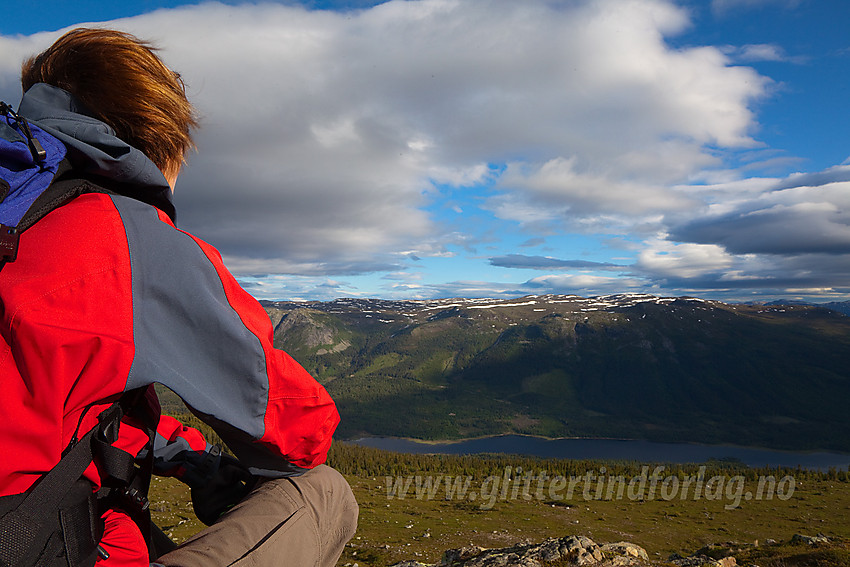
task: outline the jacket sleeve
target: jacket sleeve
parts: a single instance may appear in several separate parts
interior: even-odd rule
[[[277,477],[301,473],[325,461],[339,417],[336,407],[324,388],[287,354],[274,348],[272,323],[260,304],[242,289],[224,266],[217,251],[204,242],[175,228],[164,212],[122,196],[111,196],[126,230],[132,273],[134,359],[125,389],[130,389],[158,382],[175,391],[198,417],[213,427],[236,455],[254,474]]]
[[[207,441],[200,432],[181,423],[173,417],[161,415],[154,440],[153,471],[157,475],[174,477],[190,485],[200,485],[216,471],[219,463],[219,455]]]

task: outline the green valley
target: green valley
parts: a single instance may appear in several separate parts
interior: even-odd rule
[[[337,300],[332,302],[264,302],[275,327],[275,345],[287,351],[323,383],[335,399],[343,418],[338,437],[393,436],[435,440],[515,433],[554,437],[599,437],[737,444],[785,449],[850,451],[850,413],[845,411],[850,395],[850,318],[835,311],[810,305],[736,305],[691,298],[661,298],[644,295],[622,295],[592,298],[547,295],[508,300],[454,299],[424,301]]]

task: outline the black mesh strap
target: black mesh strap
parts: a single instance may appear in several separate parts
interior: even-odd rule
[[[60,555],[63,546],[68,560],[92,554],[99,540],[100,534],[91,517],[94,512],[94,497],[91,484],[87,482],[78,483],[93,458],[92,447],[94,438],[115,421],[120,421],[122,414],[118,401],[99,416],[100,424],[85,435],[70,449],[53,469],[46,475],[27,493],[15,501],[16,505],[0,518],[0,567],[17,567],[41,562],[39,558]],[[69,500],[78,502],[68,505]]]
[[[158,556],[154,545],[153,534],[156,528],[151,520],[148,497],[149,489],[153,467],[154,451],[154,440],[159,419],[158,406],[156,415],[149,410],[149,405],[144,399],[148,392],[148,388],[143,387],[124,395],[129,403],[124,409],[128,416],[136,419],[143,427],[149,439],[147,449],[139,460],[136,472],[131,482],[125,489],[125,500],[129,505],[124,508],[136,524],[148,544],[149,557],[152,562]]]
[[[139,527],[148,542],[150,554],[155,555],[151,543],[151,526],[147,498],[153,457],[152,444],[157,418],[146,410],[144,387],[126,393],[98,416],[98,424],[66,450],[60,461],[26,493],[0,498],[0,567],[41,567],[94,565],[103,528],[92,484],[81,477],[93,460],[97,462],[106,491],[118,496],[116,504],[127,512]],[[134,456],[111,445],[117,440],[121,421],[125,413],[141,422],[149,438],[149,445],[140,467],[136,465]]]

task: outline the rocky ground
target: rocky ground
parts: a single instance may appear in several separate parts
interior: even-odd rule
[[[638,545],[628,542],[597,544],[588,537],[571,535],[560,538],[549,538],[538,544],[521,544],[499,549],[489,549],[476,546],[470,546],[447,550],[439,563],[424,563],[414,560],[401,561],[390,567],[556,567],[579,566],[604,567],[734,567],[740,565],[756,566],[755,559],[765,560],[764,565],[802,566],[815,565],[819,566],[834,565],[826,556],[818,557],[812,550],[833,550],[836,546],[844,548],[843,544],[821,535],[811,536],[796,534],[787,544],[798,549],[799,553],[783,557],[777,565],[770,551],[758,553],[759,542],[741,544],[730,542],[706,546],[688,557],[673,555],[665,561],[650,560],[646,551]],[[779,542],[769,540],[761,547],[774,548],[781,546]],[[347,567],[360,567],[355,563],[345,563]]]
[[[645,550],[639,546],[626,542],[613,543],[598,545],[589,538],[582,536],[567,536],[562,538],[550,538],[538,544],[522,544],[500,549],[488,549],[476,546],[470,546],[446,551],[440,563],[434,564],[424,564],[417,561],[404,561],[397,563],[393,567],[540,567],[544,565],[568,565],[606,567],[648,566],[649,559]]]

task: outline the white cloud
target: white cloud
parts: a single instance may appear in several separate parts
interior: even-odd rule
[[[766,61],[781,62],[804,63],[807,59],[798,56],[794,57],[787,55],[783,47],[775,44],[748,44],[740,46],[723,46],[722,52],[737,62],[746,63],[761,62]]]
[[[275,274],[271,274],[260,277],[250,276],[243,276],[238,278],[240,285],[257,299],[277,300],[283,297],[293,301],[320,300],[331,300],[341,297],[354,297],[359,295],[357,289],[349,284],[325,278],[313,277],[297,277]]]
[[[572,293],[583,296],[603,295],[628,292],[646,287],[646,282],[642,280],[633,278],[611,277],[586,274],[558,274],[535,277],[524,284],[530,289],[539,288],[535,290],[538,294],[541,287],[547,292],[568,294]]]
[[[470,239],[438,223],[425,207],[435,195],[434,183],[474,188],[498,218],[531,226],[614,233],[658,231],[664,217],[702,206],[699,198],[679,189],[702,170],[721,166],[716,149],[753,147],[751,102],[764,95],[768,80],[749,68],[734,67],[718,47],[674,49],[664,39],[689,27],[688,13],[665,0],[605,0],[559,3],[542,0],[394,0],[370,9],[340,13],[273,4],[230,6],[214,3],[157,12],[108,24],[160,44],[165,60],[183,76],[203,117],[198,146],[177,186],[179,223],[220,248],[236,272],[276,271],[310,275],[396,271],[409,255],[424,257],[448,254],[446,247]],[[19,59],[48,45],[58,34],[0,39],[0,95],[15,100]],[[506,167],[498,175],[489,164]]]
[[[756,61],[782,61],[786,59],[783,47],[772,44],[749,44],[740,47],[736,55],[738,60],[747,62]]]
[[[648,247],[640,252],[635,268],[650,274],[655,278],[673,278],[682,279],[702,277],[707,274],[722,273],[729,269],[734,263],[733,257],[720,246],[707,244],[675,243],[660,239],[649,243]]]
[[[763,8],[786,9],[793,9],[801,4],[801,0],[712,0],[712,9],[715,14],[722,16],[734,11],[750,10]]]
[[[661,212],[691,209],[696,203],[686,195],[664,186],[643,180],[622,179],[617,177],[578,171],[578,158],[562,158],[558,157],[539,165],[520,163],[510,163],[498,181],[497,187],[503,191],[502,195],[491,199],[491,205],[499,216],[525,222],[546,218],[553,219],[557,218],[574,226],[597,215],[620,215],[634,220]],[[523,213],[516,203],[518,193],[531,213]],[[537,211],[536,219],[532,211]]]
[[[16,105],[21,95],[20,73],[21,65],[24,60],[48,47],[56,39],[57,34],[48,32],[36,34],[29,36],[0,36],[0,99],[12,105]]]

